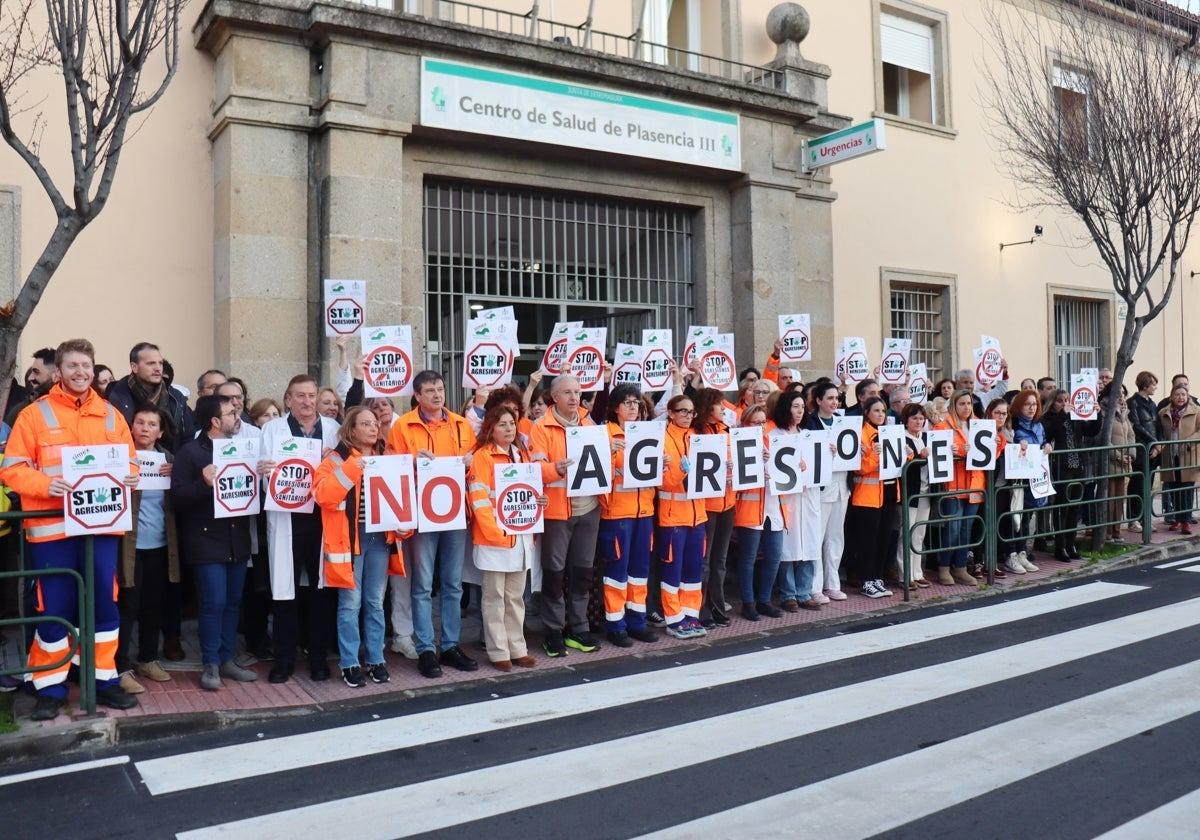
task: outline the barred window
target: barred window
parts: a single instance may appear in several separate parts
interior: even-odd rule
[[[935,382],[947,375],[952,348],[949,324],[950,319],[946,317],[948,288],[941,286],[901,283],[893,281],[890,285],[891,336],[910,340],[912,344],[910,362],[926,364],[931,381]]]
[[[1079,372],[1081,368],[1099,368],[1107,365],[1107,302],[1066,296],[1055,296],[1054,304],[1055,375],[1062,388],[1068,387],[1071,375]]]

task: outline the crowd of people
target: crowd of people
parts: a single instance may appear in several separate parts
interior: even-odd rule
[[[981,390],[969,368],[936,384],[924,404],[911,402],[908,386],[883,387],[872,377],[845,388],[824,377],[809,383],[779,361],[779,344],[762,367],[742,370],[737,395],[703,387],[698,371],[673,367],[670,388],[654,396],[625,383],[587,394],[569,374],[475,392],[458,413],[449,408],[443,374],[428,369],[415,375],[409,405],[364,396],[362,362],[351,363],[340,339],[336,381],[327,388],[306,372],[290,378],[280,396],[249,401],[244,381],[214,368],[198,377],[192,403],[155,344],[141,341],[130,350],[127,376],[96,363],[91,343],[80,338],[37,352],[5,415],[0,482],[26,511],[58,511],[71,487],[63,478],[62,446],[108,444],[129,450],[134,526],[124,534],[94,536],[97,702],[116,709],[134,706],[145,681],[171,680],[161,662],[185,659],[181,637],[184,612],[195,608],[204,689],[260,676],[239,655],[239,633],[249,656],[270,661],[269,682],[288,682],[302,656],[311,680],[330,680],[332,655],[347,686],[389,682],[385,647],[415,662],[421,676],[439,678],[444,667],[473,672],[479,664],[461,645],[464,578],[479,595],[485,656],[498,671],[534,667],[525,639],[525,605],[533,603],[544,629],[541,645],[548,657],[656,642],[660,632],[687,640],[732,623],[726,572],[736,577],[740,617],[753,623],[847,599],[843,585],[874,599],[933,584],[975,586],[985,577],[981,504],[997,503],[997,577],[1035,572],[1034,543],[1052,534],[1052,557],[1066,563],[1080,558],[1077,535],[1084,526],[1120,540],[1122,525],[1141,530],[1145,457],[1162,467],[1163,512],[1169,530],[1190,535],[1200,463],[1200,406],[1181,373],[1159,403],[1157,376],[1139,372],[1132,398],[1121,387],[1108,448],[1093,451],[1101,422],[1072,420],[1067,394],[1051,376],[1009,387],[1007,377]],[[831,429],[839,415],[862,416],[860,467],[782,496],[766,485],[696,500],[686,492],[694,436],[727,434],[734,427],[757,427],[767,448],[772,434]],[[457,530],[373,533],[365,526],[364,459],[383,454],[461,458],[466,469],[468,527]],[[274,444],[284,438],[311,438],[323,453],[312,482],[313,511],[218,517],[214,509],[214,449],[221,440],[249,437],[261,441],[260,477],[272,474]],[[74,584],[64,575],[45,575],[31,582],[26,603],[41,615],[28,655],[35,719],[54,718],[65,702],[71,665],[66,622],[77,622]],[[997,457],[1033,446],[1049,453],[1059,495],[1050,501],[995,469],[996,493],[986,494],[987,476],[967,464],[968,426],[974,418],[995,421]],[[544,534],[514,535],[500,527],[496,511],[496,465],[533,464],[542,473]],[[611,446],[612,489],[598,495],[568,495],[568,435],[578,426],[603,426]],[[85,538],[66,535],[61,514],[24,521],[31,568],[83,568]],[[652,420],[663,422],[663,477],[659,487],[624,486],[627,424]],[[952,433],[955,468],[950,482],[930,486],[927,430]],[[898,478],[881,479],[880,428],[901,425],[909,462]],[[139,489],[138,451],[161,451],[169,490]],[[1107,412],[1113,375],[1102,369],[1100,401]],[[906,573],[903,504],[910,504]]]

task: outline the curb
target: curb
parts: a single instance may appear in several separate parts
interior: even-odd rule
[[[48,730],[38,729],[0,737],[0,765],[121,744],[136,744],[167,737],[197,734],[287,718],[302,718],[326,712],[362,709],[406,699],[456,691],[464,687],[476,687],[489,682],[511,684],[514,679],[532,679],[539,675],[535,673],[497,677],[485,676],[473,681],[404,690],[389,694],[266,710],[227,710],[127,718],[98,717],[73,722],[63,727]],[[971,601],[1021,593],[1106,573],[1118,569],[1177,559],[1200,551],[1200,538],[1137,548],[1129,552],[1032,582],[1018,581],[1004,588],[988,587],[954,596],[898,603],[876,610],[805,623],[804,628],[825,628],[911,612],[929,607],[951,606]],[[687,647],[635,653],[631,658],[647,660],[677,655],[682,651],[713,649],[754,638],[770,638],[795,632],[797,625],[760,630],[712,643],[700,642]],[[566,665],[564,670],[586,670],[590,665]]]

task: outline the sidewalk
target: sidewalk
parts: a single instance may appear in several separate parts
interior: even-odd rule
[[[1010,575],[993,587],[933,586],[913,593],[907,606],[897,588],[894,597],[874,600],[848,590],[848,600],[828,604],[819,611],[802,611],[752,623],[739,617],[735,603],[730,627],[712,629],[703,640],[676,640],[662,634],[659,643],[624,649],[605,643],[598,652],[551,659],[540,648],[540,634],[528,632],[530,652],[538,661],[534,669],[506,674],[492,669],[482,651],[478,606],[473,604],[463,621],[463,647],[481,663],[478,671],[465,673],[446,668],[443,678],[429,681],[418,674],[415,663],[389,651],[386,655],[392,682],[352,690],[337,678],[336,661],[331,662],[332,680],[313,683],[302,663],[290,681],[281,685],[268,684],[269,661],[251,665],[260,677],[256,683],[238,683],[225,679],[223,689],[212,693],[199,688],[199,658],[193,624],[185,662],[163,662],[173,679],[165,684],[141,679],[147,690],[138,696],[139,706],[129,711],[100,710],[100,720],[80,721],[73,719],[77,689],[73,688],[66,712],[48,723],[32,723],[27,717],[33,698],[20,691],[16,697],[18,732],[0,736],[0,762],[12,758],[13,741],[26,737],[66,735],[66,730],[83,730],[91,740],[105,727],[131,734],[140,729],[158,732],[207,729],[268,714],[311,711],[397,696],[483,680],[502,681],[512,676],[628,656],[668,655],[673,650],[757,635],[765,637],[798,625],[843,622],[867,615],[894,612],[974,597],[985,597],[1069,577],[1094,574],[1111,568],[1184,555],[1200,548],[1200,537],[1189,538],[1166,532],[1165,526],[1157,524],[1149,548],[1140,546],[1140,534],[1126,533],[1129,553],[1094,562],[1086,559],[1065,565],[1039,553],[1033,560],[1041,570],[1021,576]]]

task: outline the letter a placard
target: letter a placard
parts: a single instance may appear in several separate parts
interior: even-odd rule
[[[417,527],[413,469],[413,457],[409,455],[386,455],[363,458],[363,479],[365,495],[366,532],[371,533],[412,530]]]
[[[577,426],[566,429],[566,457],[574,462],[568,468],[566,477],[568,497],[596,496],[610,492],[612,487],[611,466],[612,462],[610,444],[606,427],[596,426]]]
[[[64,515],[65,532],[69,537],[93,533],[127,532],[132,526],[130,490],[122,481],[131,472],[129,447],[125,444],[97,446],[62,446],[63,479],[72,486],[64,500]]]
[[[429,459],[417,458],[418,516],[418,531],[431,532],[461,530],[466,528],[465,507],[465,469],[461,457],[451,456]]]

